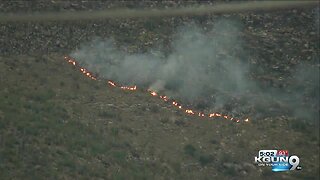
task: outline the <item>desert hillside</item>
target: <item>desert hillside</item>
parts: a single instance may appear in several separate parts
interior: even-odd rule
[[[101,20],[62,22],[14,22],[0,23],[1,30],[0,47],[0,179],[215,179],[319,179],[319,14],[316,8],[264,12],[254,12],[219,15]],[[206,114],[215,111],[240,120],[238,122],[222,117],[201,117],[189,114],[168,102],[149,93],[147,81],[138,81],[142,84],[134,91],[114,87],[107,83],[109,74],[103,74],[104,60],[92,65],[93,60],[108,58],[103,47],[96,45],[97,40],[104,43],[106,39],[111,39],[117,52],[129,60],[132,56],[139,57],[148,57],[142,64],[147,64],[151,55],[169,63],[175,56],[175,40],[179,35],[182,27],[191,26],[198,29],[204,39],[218,38],[227,44],[225,48],[218,43],[214,56],[210,54],[209,60],[214,57],[214,78],[222,81],[244,64],[246,71],[243,76],[249,90],[238,91],[233,85],[222,83],[219,89],[217,84],[198,84],[208,89],[189,98],[185,96],[193,91],[177,84],[187,82],[181,77],[161,89],[161,93],[170,95],[185,107]],[[160,8],[198,5],[198,2],[133,2],[57,2],[53,1],[33,2],[1,2],[0,11],[5,13],[90,10],[125,8]],[[300,157],[301,171],[296,171],[273,173],[269,167],[259,167],[253,163],[260,149],[284,149]],[[64,56],[71,56],[99,78],[95,81],[85,75],[76,67],[66,61]],[[236,24],[236,29],[215,29],[215,23],[222,19]],[[132,85],[130,77],[121,77],[114,72],[121,82],[111,79],[120,84]],[[206,58],[200,47],[191,53]],[[232,46],[227,42],[236,36],[239,41]],[[228,60],[227,66],[218,64],[223,60]],[[190,57],[196,68],[199,60],[195,61]],[[186,44],[197,44],[197,39]],[[231,82],[237,76],[229,76]]]

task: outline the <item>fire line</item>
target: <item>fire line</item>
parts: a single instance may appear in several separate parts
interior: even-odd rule
[[[150,95],[154,97],[158,97],[161,99],[166,102],[170,101],[171,104],[181,110],[187,114],[195,116],[213,118],[223,118],[237,123],[244,122],[249,122],[248,118],[243,120],[237,119],[236,118],[218,113],[214,113],[206,114],[202,112],[198,112],[194,110],[190,109],[183,108],[182,104],[178,103],[177,101],[168,99],[168,97],[164,95],[160,95],[156,92],[149,89],[147,91]],[[81,71],[84,75],[93,80],[98,80],[97,76],[96,76],[86,68],[80,66],[78,62],[73,58],[69,56],[64,56],[64,59],[70,64],[74,66]],[[112,87],[119,88],[123,90],[135,91],[139,88],[136,86],[120,86],[113,81],[111,80],[107,80],[107,84]]]

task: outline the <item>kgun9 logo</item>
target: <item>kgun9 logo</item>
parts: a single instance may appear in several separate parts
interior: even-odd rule
[[[301,166],[299,166],[300,161],[298,156],[295,155],[289,156],[288,150],[260,150],[258,155],[260,156],[256,157],[255,158],[255,163],[259,165],[257,166],[268,166],[272,167],[272,171],[277,172],[281,171],[296,170],[301,170]]]

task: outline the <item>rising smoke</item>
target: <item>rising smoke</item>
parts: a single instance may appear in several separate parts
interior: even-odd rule
[[[221,91],[229,93],[240,93],[245,91],[249,87],[244,74],[248,71],[247,65],[241,62],[236,53],[241,51],[241,42],[237,35],[239,31],[233,22],[219,21],[211,31],[206,33],[196,26],[181,27],[175,39],[172,43],[172,53],[167,55],[161,54],[156,54],[151,52],[140,54],[131,54],[118,50],[114,45],[114,41],[110,39],[103,40],[97,39],[71,54],[82,64],[89,69],[103,77],[127,85],[137,84],[157,91],[165,91],[173,96],[178,96],[189,101],[208,95],[208,91]]]
[[[309,112],[301,103],[303,95],[296,85],[287,88],[291,88],[293,93],[289,94],[278,89],[261,89],[256,81],[250,80],[248,75],[250,68],[247,62],[246,53],[243,48],[243,43],[239,35],[241,25],[233,21],[222,20],[215,23],[211,31],[206,32],[194,25],[179,28],[178,32],[171,45],[172,49],[169,54],[159,53],[159,50],[151,50],[146,53],[136,53],[134,54],[119,50],[112,39],[96,39],[75,51],[71,54],[78,62],[91,71],[106,79],[109,79],[124,85],[135,85],[160,92],[162,92],[172,98],[176,98],[189,103],[193,103],[202,100],[214,110],[219,110],[233,103],[234,99],[242,99],[241,109],[247,109],[260,104],[264,110],[270,105],[275,105],[274,101],[284,104],[291,114],[300,115],[299,111],[302,110]],[[306,81],[302,78],[310,79],[314,74],[306,75],[301,72],[297,81]],[[240,108],[226,108],[230,113],[237,114]],[[315,89],[319,88],[319,84]],[[315,95],[319,98],[319,94]]]

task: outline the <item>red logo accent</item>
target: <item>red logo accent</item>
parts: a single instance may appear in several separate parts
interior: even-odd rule
[[[278,150],[277,152],[277,156],[288,156],[289,155],[288,150]]]

